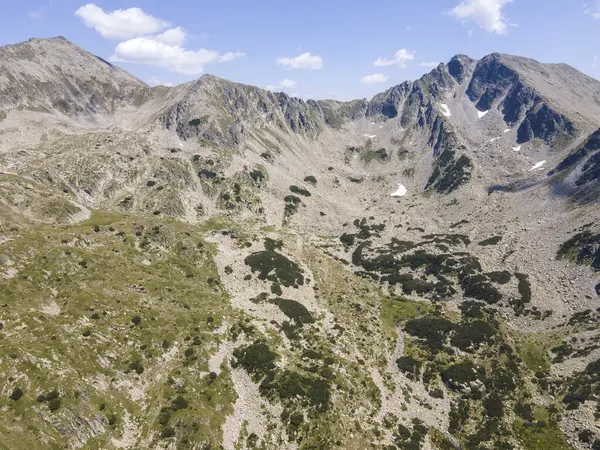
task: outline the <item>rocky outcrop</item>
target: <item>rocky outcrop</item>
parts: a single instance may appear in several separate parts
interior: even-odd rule
[[[581,162],[585,158],[594,152],[600,150],[600,128],[595,132],[582,144],[573,152],[561,162],[551,174],[565,170],[574,166]]]
[[[463,154],[458,156],[454,150],[444,150],[435,162],[433,171],[424,189],[432,189],[439,193],[448,194],[456,190],[470,180],[472,174],[473,166],[471,159]]]
[[[459,83],[462,84],[471,74],[472,67],[475,62],[476,61],[465,55],[456,55],[451,59],[447,65],[448,71],[451,76]]]
[[[366,112],[367,116],[374,116],[381,115],[391,119],[396,118],[399,114],[403,106],[406,99],[411,92],[413,83],[407,81],[391,88],[382,93],[376,95],[368,104],[367,110]]]
[[[497,104],[503,113],[505,122],[510,126],[520,123],[518,130],[517,142],[521,144],[534,139],[541,139],[550,144],[557,136],[573,137],[576,132],[575,126],[570,119],[549,106],[548,102],[524,81],[524,77],[518,71],[505,62],[505,55],[493,54],[484,58],[478,63],[466,92],[467,96],[474,102],[477,109],[481,111],[487,111]]]
[[[478,110],[483,111],[489,110],[495,102],[504,96],[510,88],[518,81],[518,77],[517,73],[502,63],[500,54],[492,54],[479,61],[474,72],[466,93],[470,100],[474,102]]]
[[[335,129],[340,129],[345,122],[350,121],[357,120],[365,116],[369,102],[365,99],[345,102],[330,100],[323,100],[315,102],[320,110],[326,125]]]
[[[521,144],[537,138],[543,140],[549,144],[557,137],[561,135],[571,137],[575,135],[575,128],[572,122],[566,117],[550,109],[547,104],[539,102],[528,111],[517,131],[517,143]]]

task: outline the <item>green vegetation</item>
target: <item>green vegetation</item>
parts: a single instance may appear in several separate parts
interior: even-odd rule
[[[83,422],[95,423],[100,410],[106,418],[105,430],[87,441],[86,449],[109,448],[111,439],[122,436],[123,419],[127,417],[139,424],[140,437],[147,437],[159,426],[159,434],[166,427],[158,422],[161,408],[180,395],[189,403],[188,408],[176,411],[176,421],[167,421],[177,440],[184,439],[193,446],[209,439],[220,443],[220,427],[231,410],[235,395],[228,373],[224,370],[210,386],[198,373],[223,337],[214,333],[223,320],[235,321],[236,317],[218,283],[218,275],[210,249],[198,228],[166,219],[138,216],[134,219],[122,214],[94,213],[88,221],[64,226],[31,225],[25,226],[0,218],[0,233],[12,238],[3,244],[3,255],[9,257],[17,275],[0,283],[2,317],[1,346],[8,356],[0,362],[0,382],[11,389],[0,402],[0,435],[6,448],[62,448],[73,442],[70,435],[57,433],[55,427],[70,427],[72,416]],[[141,400],[134,400],[128,386],[140,386]],[[13,420],[18,417],[19,423],[27,423],[27,438]],[[177,393],[177,389],[207,394],[193,396]],[[194,353],[187,357],[187,348],[193,345]],[[18,382],[8,380],[19,373]],[[43,419],[51,411],[52,421]],[[17,387],[24,393],[16,400],[18,394]],[[43,434],[45,444],[37,441]]]
[[[301,195],[306,197],[310,197],[312,195],[311,194],[307,189],[303,188],[293,185],[290,186],[290,191],[295,194]]]
[[[295,214],[298,210],[299,205],[302,203],[299,197],[293,195],[289,195],[284,198],[285,205],[284,208],[284,217],[288,218]]]
[[[390,156],[385,148],[381,148],[377,150],[365,149],[360,155],[360,159],[368,165],[373,161],[378,161],[376,162],[382,163],[389,160]]]
[[[275,298],[272,302],[279,307],[284,314],[291,319],[295,321],[296,324],[300,325],[313,323],[314,320],[311,314],[305,306],[298,302],[294,300],[285,299],[279,298]]]
[[[422,362],[410,356],[404,356],[397,359],[396,363],[399,369],[409,378],[416,381],[420,379],[420,375],[422,364]]]
[[[462,185],[468,182],[472,176],[473,165],[471,161],[466,155],[462,155],[456,160],[454,150],[444,150],[437,159],[432,173],[426,185],[425,189],[433,188],[436,192],[441,193],[448,194],[456,190]]]
[[[487,277],[493,282],[500,284],[505,284],[509,283],[512,277],[509,271],[497,271],[495,272],[490,272],[485,274],[486,278]]]
[[[557,259],[569,259],[580,265],[590,265],[595,271],[600,271],[600,233],[594,234],[588,229],[577,234],[562,244],[557,253]]]
[[[304,283],[303,271],[298,264],[290,260],[282,254],[272,250],[265,250],[263,251],[255,252],[246,257],[244,261],[250,267],[252,272],[258,272],[258,278],[262,280],[267,280],[279,283],[287,287],[303,285]]]
[[[317,184],[317,179],[313,175],[309,175],[304,178],[304,181],[312,184],[315,185]]]
[[[525,449],[530,450],[568,450],[573,448],[566,440],[558,424],[556,414],[549,413],[548,409],[541,407],[536,407],[534,411],[532,420],[528,421],[518,419],[515,421],[514,428],[520,441]]]
[[[437,317],[426,317],[407,321],[404,329],[410,334],[421,339],[422,343],[432,350],[440,350],[445,343],[451,331],[455,329],[455,324],[445,318]]]
[[[486,246],[495,245],[499,243],[502,239],[502,236],[495,236],[488,238],[478,243],[478,245],[482,246]]]

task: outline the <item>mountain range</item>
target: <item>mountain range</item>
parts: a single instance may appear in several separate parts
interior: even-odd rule
[[[599,449],[600,317],[600,82],[564,64],[544,64],[528,58],[495,53],[478,60],[459,54],[419,79],[394,86],[368,100],[305,100],[207,75],[175,87],[152,86],[59,36],[0,47],[0,379],[0,448],[73,448],[524,449]]]

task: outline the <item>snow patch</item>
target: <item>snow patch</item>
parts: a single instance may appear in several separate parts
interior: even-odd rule
[[[406,195],[407,191],[407,189],[403,184],[399,183],[398,182],[398,187],[396,191],[391,194],[389,194],[393,197],[401,197]]]
[[[484,117],[489,111],[490,110],[486,111],[481,111],[477,110],[477,114],[480,119]]]
[[[376,135],[374,135],[364,134],[363,136],[368,138],[371,139],[372,139],[376,138]]]
[[[442,114],[446,117],[450,117],[451,115],[451,113],[449,107],[448,108],[447,104],[442,103],[441,105],[440,103],[440,107],[442,111]]]
[[[529,171],[532,171],[538,169],[542,169],[546,161],[544,160],[535,164]]]
[[[499,139],[500,139],[500,137],[496,137],[494,138],[493,138],[489,141],[492,143]]]
[[[521,147],[521,145],[520,145],[516,147],[511,148],[513,149],[512,150],[516,152],[520,151]]]
[[[506,129],[505,128],[504,133],[507,133],[511,131],[510,129]]]

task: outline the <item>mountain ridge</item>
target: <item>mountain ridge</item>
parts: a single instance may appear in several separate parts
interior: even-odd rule
[[[0,68],[0,387],[0,442],[11,449],[63,448],[118,449],[154,448],[336,450],[390,449],[431,450],[467,449],[584,450],[600,446],[598,389],[600,360],[600,102],[600,84],[563,66],[495,53],[478,60],[459,54],[415,80],[403,82],[365,100],[306,100],[209,75],[173,87],[151,86],[61,38],[0,49]]]

